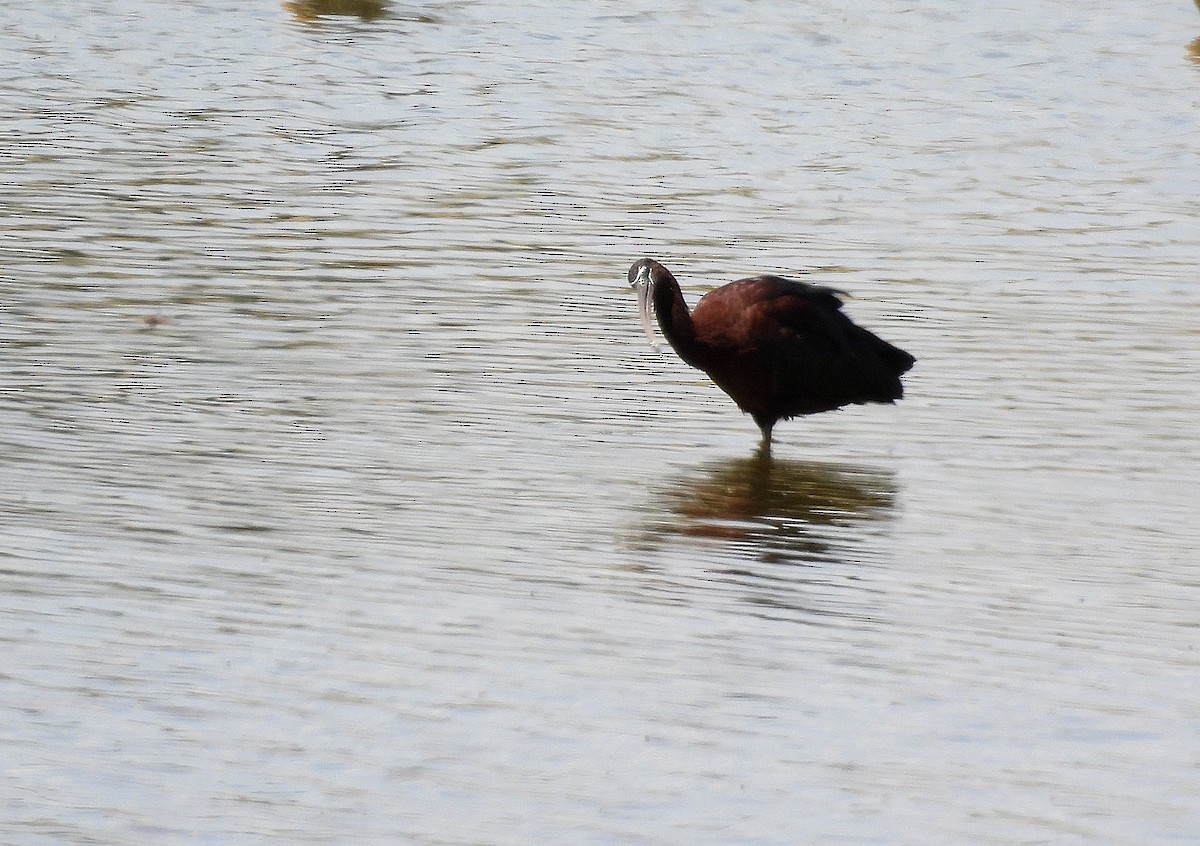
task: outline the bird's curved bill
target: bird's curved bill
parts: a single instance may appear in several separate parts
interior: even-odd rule
[[[636,286],[638,301],[638,306],[643,328],[648,341],[653,349],[660,352],[661,348],[654,335],[651,311],[652,307],[649,292],[649,283],[640,280]]]

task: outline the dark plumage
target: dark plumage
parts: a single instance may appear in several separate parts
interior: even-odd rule
[[[776,276],[760,276],[736,281],[705,294],[690,314],[675,277],[660,263],[646,257],[633,263],[628,274],[629,283],[637,290],[644,329],[654,345],[650,314],[653,309],[664,337],[685,362],[707,373],[760,428],[765,444],[769,446],[773,427],[778,420],[836,409],[853,403],[891,403],[903,396],[900,376],[911,368],[916,359],[852,322],[843,312],[837,290]]]

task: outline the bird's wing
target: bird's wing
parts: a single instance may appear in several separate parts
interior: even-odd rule
[[[756,321],[760,327],[758,353],[762,365],[770,370],[781,394],[827,398],[838,404],[868,400],[883,401],[899,398],[901,389],[898,376],[911,362],[899,369],[893,359],[896,354],[912,358],[853,322],[841,310],[842,303],[835,290],[782,279],[791,284],[778,286],[775,296],[761,303],[762,314]]]

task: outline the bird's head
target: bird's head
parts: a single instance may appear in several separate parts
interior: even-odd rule
[[[633,262],[628,272],[628,280],[631,286],[637,293],[639,311],[644,331],[651,346],[657,351],[661,351],[661,347],[656,340],[653,329],[652,310],[652,295],[654,287],[669,273],[662,265],[653,259],[643,258]]]

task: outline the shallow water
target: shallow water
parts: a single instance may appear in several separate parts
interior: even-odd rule
[[[727,6],[387,5],[358,17],[315,0],[282,5],[136,2],[8,5],[0,34],[0,112],[8,129],[0,151],[0,387],[0,634],[8,657],[0,671],[0,840],[25,843],[799,844],[1185,843],[1200,831],[1196,479],[1200,477],[1200,229],[1196,223],[1200,19],[1190,6],[886,4],[872,11],[837,2]],[[758,271],[803,274],[851,292],[850,314],[919,358],[904,401],[780,424],[772,459],[757,456],[755,426],[697,372],[646,347],[624,271],[648,253],[676,271],[691,302],[711,286]]]

